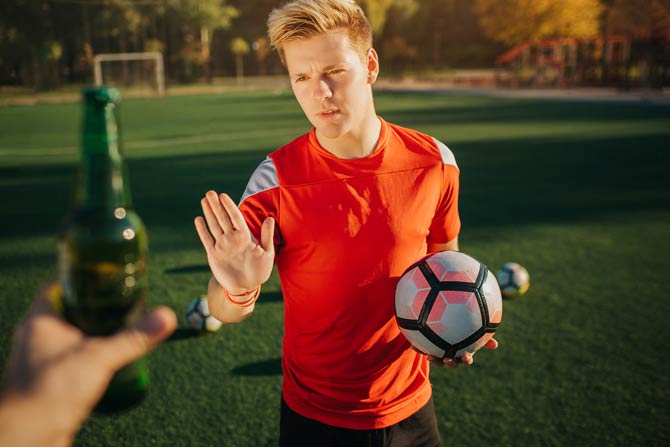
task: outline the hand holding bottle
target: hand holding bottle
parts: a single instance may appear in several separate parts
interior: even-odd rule
[[[43,445],[56,446],[69,445],[74,435],[102,395],[116,370],[144,355],[172,333],[177,323],[176,316],[169,308],[161,307],[146,316],[136,324],[108,337],[90,337],[62,319],[56,309],[61,306],[61,288],[53,282],[41,290],[25,320],[16,328],[12,350],[5,372],[5,383],[0,395],[0,445]]]

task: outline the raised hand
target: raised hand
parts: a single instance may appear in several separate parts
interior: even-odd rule
[[[213,275],[220,285],[232,293],[238,293],[250,290],[267,281],[272,271],[274,260],[274,246],[273,242],[274,228],[274,219],[270,217],[266,218],[262,225],[260,245],[252,235],[240,211],[232,199],[226,193],[218,195],[215,191],[208,191],[201,201],[204,218],[198,216],[195,220],[196,230],[207,254],[208,262]]]

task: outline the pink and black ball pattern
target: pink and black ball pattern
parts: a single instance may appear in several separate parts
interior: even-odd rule
[[[484,264],[461,252],[445,251],[428,255],[408,268],[401,277],[396,287],[395,302],[396,319],[401,331],[417,351],[439,358],[449,357],[457,358],[468,352],[474,353],[486,344],[492,338],[502,319],[502,297],[496,278]]]

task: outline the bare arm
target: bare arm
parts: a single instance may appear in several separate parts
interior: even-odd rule
[[[241,306],[233,303],[225,297],[224,289],[218,282],[213,275],[209,282],[207,295],[208,299],[209,309],[213,316],[224,323],[237,323],[249,317],[254,310],[255,304],[247,306]]]
[[[427,252],[430,253],[434,253],[447,250],[452,251],[459,251],[458,235],[448,242],[439,244],[431,243],[429,241]]]

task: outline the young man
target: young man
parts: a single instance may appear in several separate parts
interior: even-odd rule
[[[280,425],[280,445],[350,445],[437,446],[440,442],[431,396],[428,359],[414,351],[399,331],[394,318],[394,291],[398,278],[408,266],[429,252],[458,249],[459,218],[457,205],[459,172],[452,152],[445,145],[427,135],[387,123],[375,114],[372,87],[379,72],[379,57],[372,47],[371,28],[360,7],[352,0],[296,0],[272,12],[268,20],[269,36],[287,69],[294,94],[314,129],[270,154],[253,173],[238,208],[228,195],[209,191],[201,202],[204,215],[194,221],[213,273],[207,292],[213,314],[225,322],[237,322],[251,314],[262,283],[268,279],[275,261],[281,279],[284,302],[283,379]],[[459,361],[471,365],[472,357],[468,354]],[[455,360],[445,359],[447,366],[456,366]],[[496,348],[494,339],[486,347]]]

